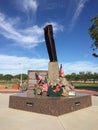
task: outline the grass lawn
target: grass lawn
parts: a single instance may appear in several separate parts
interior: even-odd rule
[[[91,90],[98,91],[98,83],[94,84],[95,83],[73,83],[73,85],[74,85],[76,89],[82,89]]]
[[[98,84],[90,83],[73,83],[75,87],[98,87]]]

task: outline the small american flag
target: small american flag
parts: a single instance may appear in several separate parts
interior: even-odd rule
[[[60,66],[59,76],[62,77],[64,77],[64,71],[62,67],[62,63]]]

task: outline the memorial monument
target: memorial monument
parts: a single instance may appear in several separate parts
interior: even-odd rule
[[[37,70],[28,70],[28,88],[27,92],[21,93],[15,95],[11,95],[9,101],[9,107],[12,108],[17,109],[34,112],[45,114],[47,114],[57,116],[67,113],[75,111],[86,107],[91,106],[91,96],[89,95],[83,94],[85,95],[76,93],[74,96],[70,95],[63,94],[63,90],[65,86],[66,90],[66,92],[69,92],[69,85],[68,81],[64,78],[64,73],[60,73],[60,69],[62,70],[62,64],[60,68],[59,70],[59,68],[56,51],[55,42],[53,36],[53,30],[52,25],[47,25],[44,29],[44,33],[46,45],[49,57],[48,70],[49,71]],[[58,79],[60,82],[60,84],[58,83],[57,82]],[[43,95],[44,92],[46,92],[46,95]],[[56,85],[53,84],[57,83],[56,84]]]

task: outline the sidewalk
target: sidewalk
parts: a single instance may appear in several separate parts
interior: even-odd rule
[[[8,107],[9,103],[9,95],[11,94],[6,94],[0,93],[0,130],[55,130],[53,129],[58,130],[98,130],[98,97],[96,96],[92,96],[92,106],[87,108],[83,109],[70,113],[62,115],[58,117],[47,115],[30,112],[18,110],[12,109]]]
[[[0,89],[0,93],[20,93],[20,90],[18,89]]]

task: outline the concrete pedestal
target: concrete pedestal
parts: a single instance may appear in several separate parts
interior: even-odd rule
[[[58,62],[49,62],[48,67],[48,78],[50,82],[56,82],[59,78],[59,69]]]

